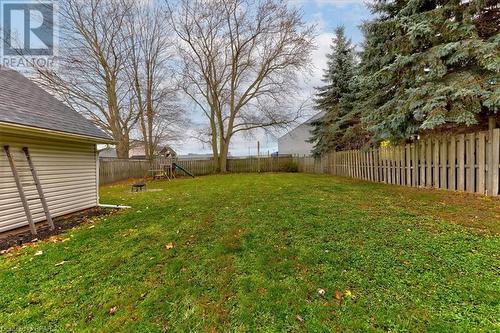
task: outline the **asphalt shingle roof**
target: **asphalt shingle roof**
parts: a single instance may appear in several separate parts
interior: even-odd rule
[[[0,69],[0,122],[11,123],[68,133],[77,134],[105,140],[111,140],[111,138],[97,127],[89,120],[84,117],[74,110],[70,108],[21,74],[13,70],[2,67]]]

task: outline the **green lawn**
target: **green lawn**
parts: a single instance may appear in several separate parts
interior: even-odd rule
[[[255,174],[216,176],[149,183],[149,188],[162,191],[132,194],[127,184],[101,188],[101,202],[127,204],[134,207],[108,218],[101,218],[63,234],[58,242],[46,241],[0,257],[0,332],[16,327],[36,332],[43,331],[161,332],[166,331],[239,332],[262,331],[266,332],[387,331],[395,332],[500,331],[500,236],[500,200],[461,194],[402,188],[319,175],[295,174]],[[324,289],[324,296],[318,295],[318,289]],[[173,249],[166,248],[171,241]]]

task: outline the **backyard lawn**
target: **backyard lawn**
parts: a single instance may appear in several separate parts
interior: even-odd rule
[[[0,256],[0,333],[16,327],[19,331],[186,332],[264,332],[389,331],[393,332],[500,331],[500,199],[397,187],[319,175],[299,174],[244,174],[150,182],[145,193],[130,193],[130,183],[101,187],[101,202],[129,205],[133,207],[106,218],[97,218],[57,237]]]

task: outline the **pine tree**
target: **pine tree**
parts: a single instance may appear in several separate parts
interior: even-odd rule
[[[500,16],[497,1],[487,0],[399,0],[395,1],[379,0],[371,7],[377,18],[363,25],[365,41],[361,64],[360,90],[359,97],[362,101],[357,107],[364,110],[363,120],[379,140],[389,139],[396,141],[403,140],[423,131],[437,129],[446,125],[467,126],[477,124],[489,116],[498,116],[500,101]]]
[[[355,63],[355,51],[350,39],[346,38],[344,27],[340,26],[336,28],[331,47],[331,53],[327,55],[327,69],[325,70],[323,78],[324,86],[317,88],[317,92],[315,100],[315,108],[320,112],[322,112],[322,116],[312,122],[311,137],[309,141],[315,143],[313,154],[318,156],[337,147],[342,136],[342,131],[341,127],[336,126],[338,121],[347,114],[341,104],[342,98],[351,93],[350,83],[354,75]]]

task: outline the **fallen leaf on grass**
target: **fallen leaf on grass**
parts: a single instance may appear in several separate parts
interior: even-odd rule
[[[346,296],[348,297],[352,297],[352,292],[350,290],[346,290],[345,293]]]
[[[50,242],[55,243],[59,242],[63,239],[62,238],[58,237],[51,237],[49,240]]]
[[[43,251],[39,250],[41,251],[38,251],[33,255],[38,256],[39,256],[43,254]]]
[[[55,264],[56,268],[58,266],[60,266],[66,263],[68,261],[64,261],[64,260],[60,262]]]
[[[109,311],[110,316],[111,315],[114,315],[117,311],[117,307],[115,306],[113,307],[111,307]]]
[[[298,321],[303,322],[304,322],[304,320],[302,316],[298,315],[296,317]]]
[[[8,247],[10,248],[0,251],[0,254],[6,254],[12,251],[13,249],[14,251],[14,247]]]
[[[337,290],[335,292],[335,299],[341,302],[342,300],[343,295],[341,291]]]
[[[174,246],[172,242],[170,242],[166,245],[166,249],[168,250],[173,249]]]
[[[325,290],[320,288],[320,289],[317,290],[318,295],[322,297],[325,295]]]

